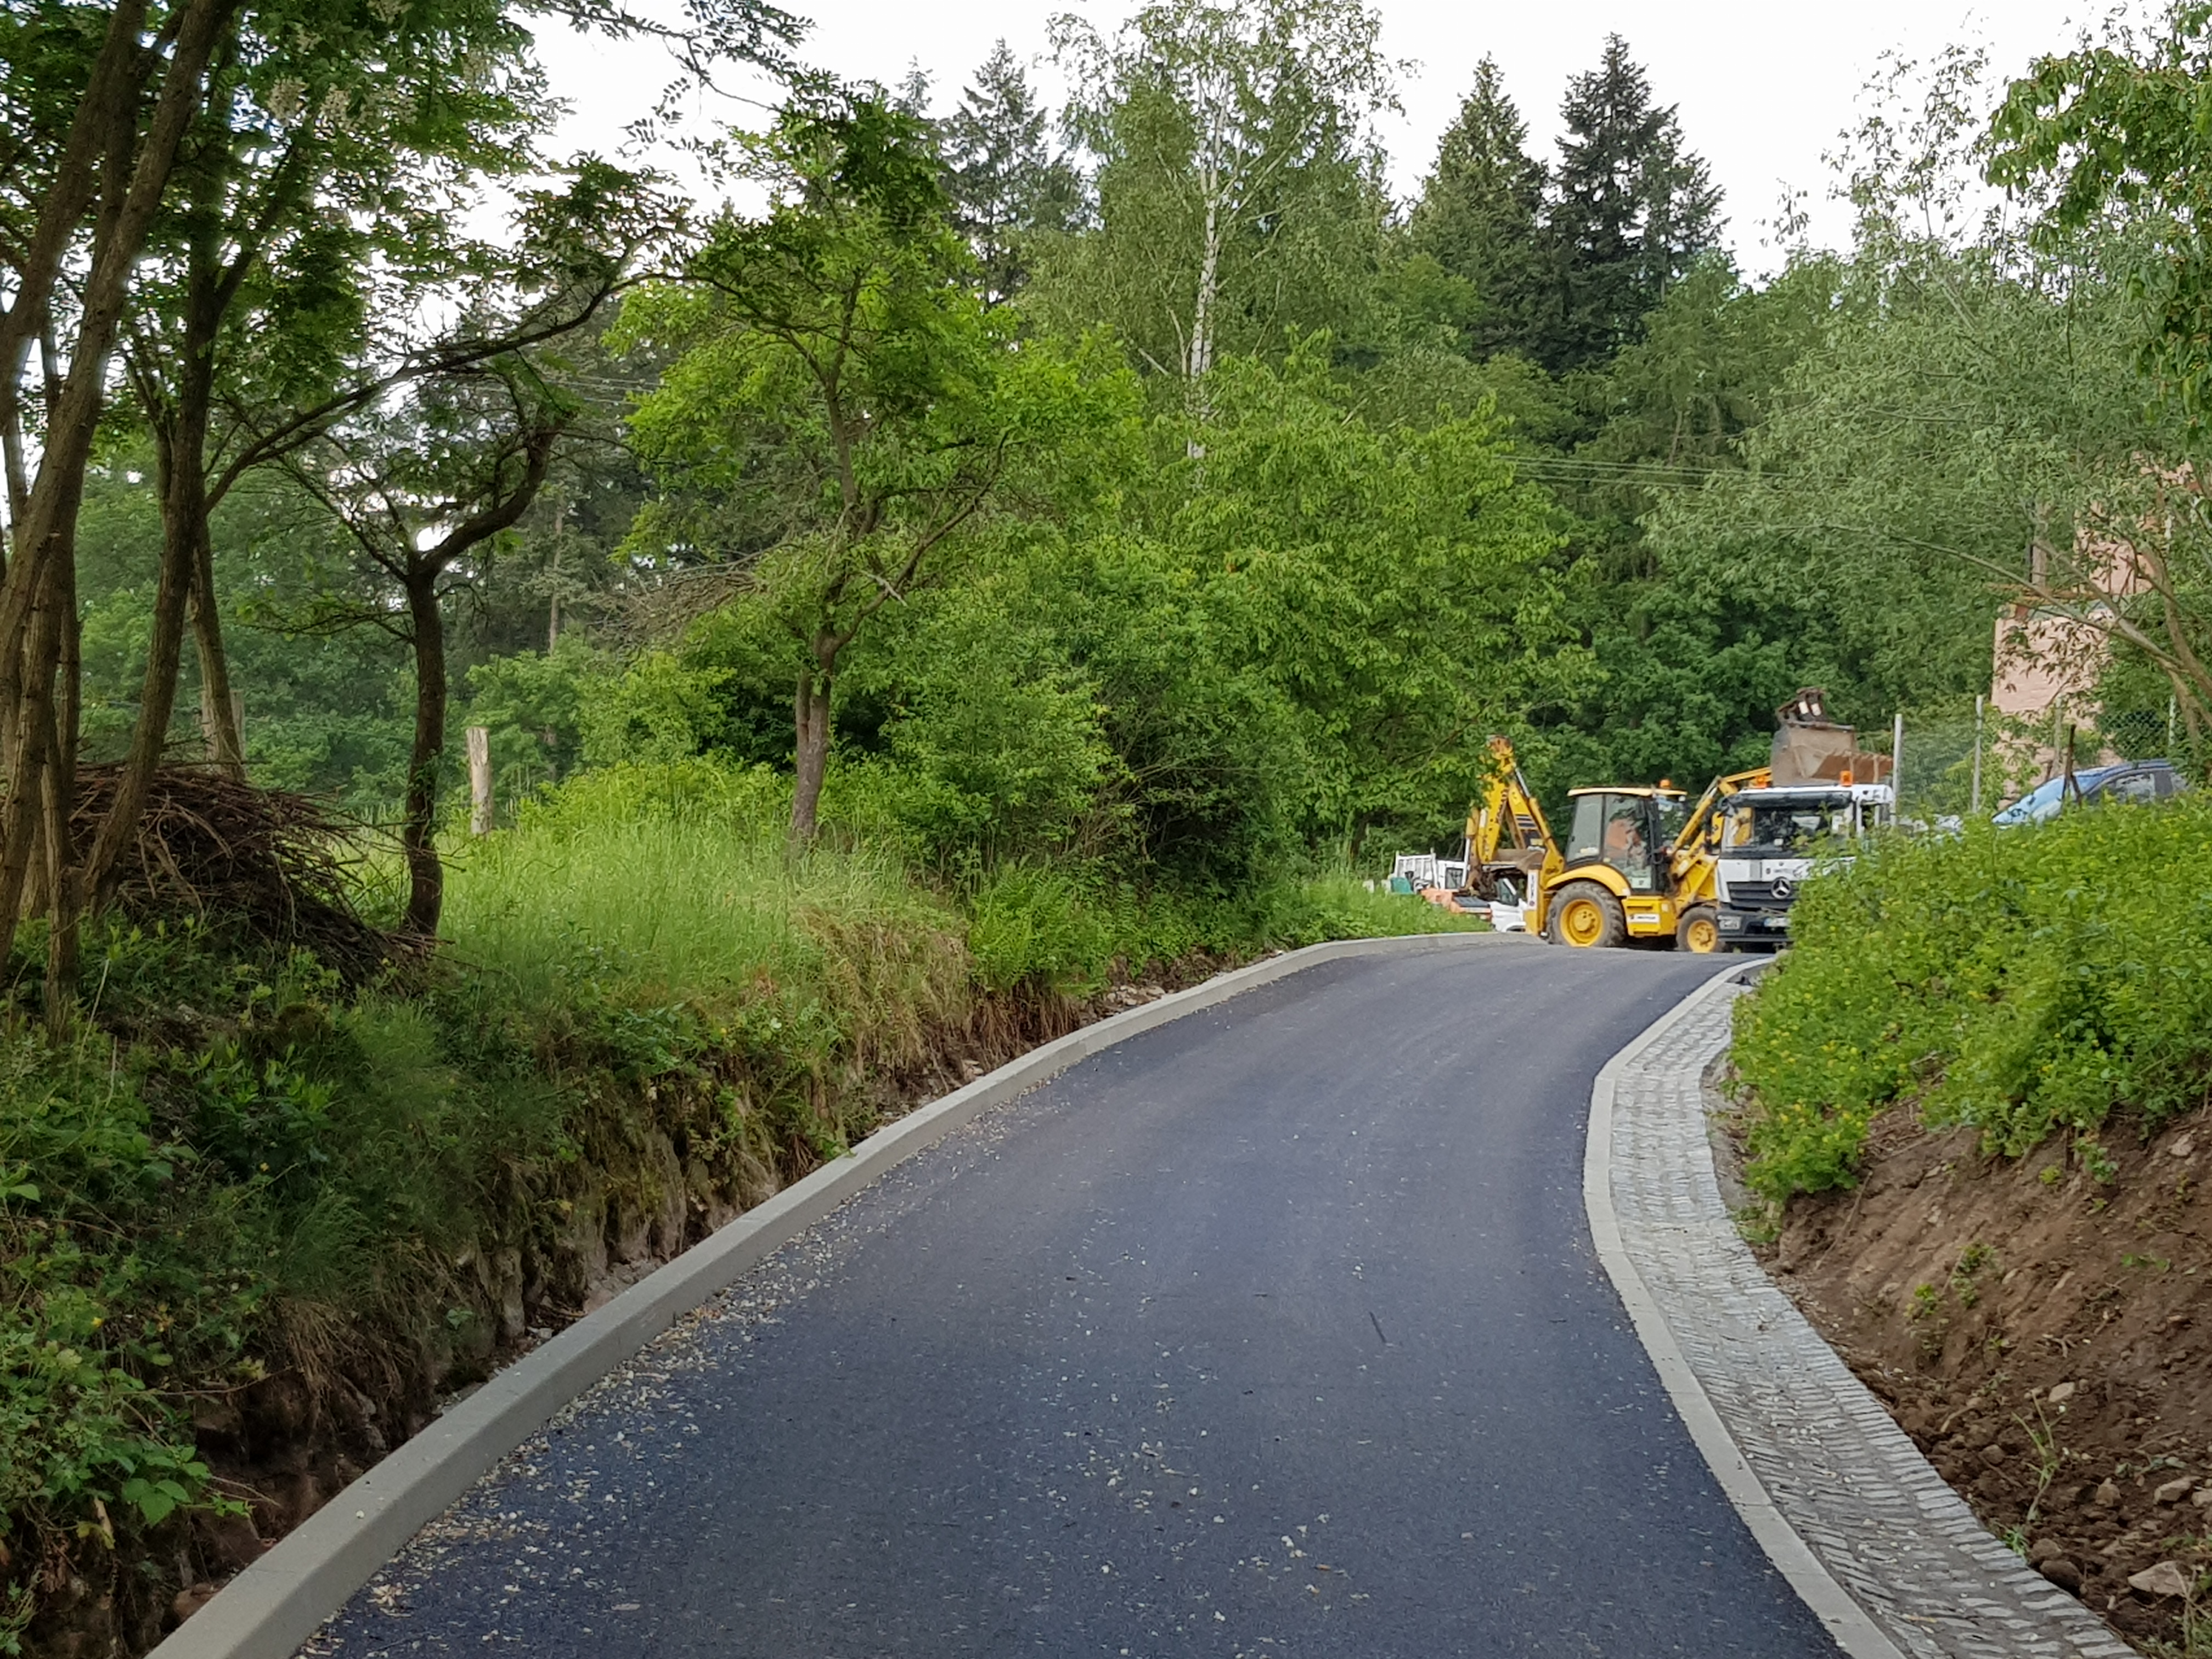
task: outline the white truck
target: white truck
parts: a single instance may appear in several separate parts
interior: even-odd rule
[[[1888,783],[1855,784],[1818,782],[1741,790],[1727,802],[1723,817],[1716,874],[1717,921],[1723,949],[1778,949],[1788,940],[1790,908],[1815,864],[1844,855],[1875,825],[1894,820],[1894,793]]]

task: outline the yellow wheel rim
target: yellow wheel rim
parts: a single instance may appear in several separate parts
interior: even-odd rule
[[[1686,931],[1685,942],[1686,948],[1693,953],[1711,953],[1718,950],[1719,934],[1716,921],[1708,917],[1698,917],[1692,921]]]
[[[1571,945],[1587,948],[1595,945],[1602,936],[1605,926],[1605,915],[1600,904],[1588,898],[1577,898],[1569,902],[1562,910],[1560,922],[1561,937]]]

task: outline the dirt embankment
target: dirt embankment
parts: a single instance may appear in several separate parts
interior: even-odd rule
[[[1858,1188],[1794,1200],[1766,1258],[1778,1279],[1993,1531],[2013,1540],[2050,1580],[2073,1592],[2147,1653],[2212,1652],[2212,1598],[2194,1595],[2212,1562],[2212,1110],[2199,1110],[2147,1140],[2118,1121],[2097,1141],[2055,1139],[2021,1161],[1983,1157],[1972,1131],[1929,1134],[1899,1109],[1875,1125]]]

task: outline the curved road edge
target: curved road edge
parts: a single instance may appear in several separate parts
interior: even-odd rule
[[[1768,1494],[1692,1368],[1626,1248],[1613,1197],[1613,1121],[1620,1080],[1640,1065],[1650,1049],[1711,1002],[1731,994],[1737,972],[1716,976],[1672,1008],[1607,1063],[1594,1083],[1584,1164],[1584,1201],[1595,1250],[1678,1413],[1727,1498],[1771,1560],[1852,1659],[1906,1659],[1838,1583]]]
[[[866,1186],[963,1124],[1111,1045],[1310,967],[1350,957],[1487,948],[1537,948],[1524,934],[1471,933],[1333,941],[1275,956],[1095,1023],[1038,1048],[881,1128],[854,1149],[728,1224],[504,1370],[393,1451],[242,1572],[153,1650],[152,1659],[286,1659],[421,1530],[558,1412],[661,1333]]]
[[[1723,974],[1684,999],[1607,1064],[1594,1085],[1584,1168],[1584,1200],[1597,1250],[1670,1397],[1724,1492],[1774,1564],[1852,1659],[2126,1659],[2131,1651],[2088,1609],[2038,1575],[1984,1526],[1752,1255],[1720,1193],[1709,1135],[1704,1072],[1728,1043],[1737,974]]]

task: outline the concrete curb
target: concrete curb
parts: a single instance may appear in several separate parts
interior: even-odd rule
[[[1042,1046],[877,1132],[857,1148],[739,1217],[501,1371],[369,1470],[235,1578],[154,1650],[152,1659],[290,1659],[301,1644],[417,1533],[561,1409],[669,1327],[876,1179],[989,1108],[1010,1100],[1078,1061],[1121,1042],[1306,969],[1346,957],[1533,945],[1513,934],[1446,934],[1331,942],[1277,956],[1109,1018]]]
[[[1851,1659],[1906,1659],[1790,1522],[1753,1469],[1698,1379],[1626,1249],[1611,1192],[1613,1125],[1618,1083],[1650,1047],[1711,999],[1725,995],[1746,968],[1720,974],[1688,995],[1613,1057],[1601,1071],[1594,1085],[1586,1146],[1583,1196],[1595,1249],[1680,1416],[1726,1496],[1768,1558]]]

